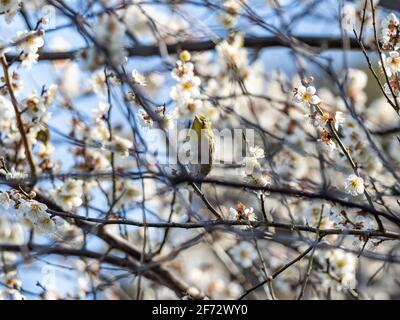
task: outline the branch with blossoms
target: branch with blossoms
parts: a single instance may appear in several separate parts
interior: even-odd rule
[[[328,1],[241,1],[182,1],[177,4],[154,1],[92,1],[77,3],[54,0],[40,1],[11,1],[0,3],[0,21],[16,34],[2,34],[0,46],[2,73],[0,81],[0,271],[0,299],[279,299],[368,299],[397,297],[399,288],[386,285],[398,277],[400,256],[397,251],[400,225],[398,134],[399,43],[399,19],[382,9],[394,7],[385,1],[344,1],[332,11]],[[317,36],[303,31],[310,18],[323,32]],[[326,24],[338,26],[339,37],[324,36]],[[356,50],[366,59],[361,67],[349,58]],[[39,285],[30,288],[26,269]],[[42,276],[50,268],[53,278]]]

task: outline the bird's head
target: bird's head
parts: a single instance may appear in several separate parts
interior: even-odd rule
[[[212,125],[210,120],[203,115],[196,115],[193,124],[195,131],[197,127],[201,129],[212,129]]]

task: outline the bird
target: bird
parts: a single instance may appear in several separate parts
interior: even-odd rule
[[[196,146],[193,145],[194,149],[197,145],[197,156],[194,163],[190,163],[188,167],[190,175],[195,179],[198,180],[204,179],[210,172],[212,168],[214,152],[215,144],[215,138],[211,122],[208,118],[203,115],[196,115],[192,124],[191,129],[197,136]],[[196,184],[201,188],[201,182]]]
[[[188,167],[190,175],[197,181],[191,183],[194,190],[200,197],[203,200],[199,201],[199,198],[192,198],[192,193],[190,193],[189,200],[195,213],[205,204],[214,216],[218,219],[222,219],[222,217],[211,205],[201,190],[202,180],[209,174],[213,167],[213,161],[215,145],[215,136],[213,130],[211,121],[203,115],[196,115],[191,127],[192,133],[194,132],[197,138],[191,147],[197,148],[196,157],[194,162],[190,163]]]

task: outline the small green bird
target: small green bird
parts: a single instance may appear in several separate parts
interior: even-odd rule
[[[189,168],[190,174],[197,179],[202,179],[206,177],[210,172],[212,168],[213,156],[214,155],[215,139],[211,121],[202,115],[196,115],[191,128],[197,135],[197,149],[198,147],[196,163],[190,163]],[[208,154],[203,153],[207,152]]]
[[[196,179],[202,180],[209,174],[212,169],[215,144],[215,138],[211,121],[202,115],[196,116],[190,129],[192,129],[195,133],[197,137],[197,145],[192,147],[197,147],[198,149],[196,162],[189,165],[189,173]],[[222,219],[222,216],[215,210],[202,193],[201,188],[201,182],[194,183],[191,183],[196,193],[204,199],[196,206],[196,200],[192,198],[192,193],[190,193],[190,197],[189,199],[192,207],[197,209],[202,207],[205,203],[213,215],[218,219]]]

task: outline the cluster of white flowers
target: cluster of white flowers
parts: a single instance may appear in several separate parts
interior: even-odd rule
[[[325,253],[325,258],[329,260],[329,264],[332,270],[331,271],[340,279],[342,287],[351,289],[355,288],[356,284],[357,257],[353,253],[347,252],[340,250],[332,250]]]
[[[253,263],[258,257],[257,251],[251,243],[244,241],[243,241],[235,245],[231,248],[230,253],[235,261],[240,264],[243,268],[250,268],[253,264]]]
[[[400,100],[399,94],[400,94],[398,77],[400,73],[400,53],[398,52],[399,46],[398,40],[399,38],[399,21],[397,17],[393,12],[384,19],[381,26],[382,30],[380,39],[382,43],[382,49],[389,51],[387,54],[383,52],[382,54],[383,64],[379,62],[380,66],[389,78],[389,82],[384,84],[384,90],[386,94],[390,97],[394,96],[398,103]]]
[[[222,299],[227,300],[236,299],[241,293],[241,287],[238,283],[231,280],[222,278],[218,272],[218,270],[208,270],[211,268],[205,266],[201,266],[192,269],[188,271],[190,281],[194,283],[209,297],[214,297],[217,299]]]
[[[94,26],[93,31],[95,37],[102,49],[106,51],[107,58],[107,62],[115,66],[119,66],[125,63],[126,61],[127,52],[125,48],[125,35],[126,29],[124,25],[115,14],[103,14]],[[89,48],[84,49],[79,52],[79,57],[84,67],[89,70],[96,70],[104,64],[106,58],[102,51],[94,46]]]
[[[311,107],[309,116],[313,125],[320,129],[320,141],[332,151],[337,149],[337,143],[334,139],[331,128],[338,132],[340,131],[341,141],[345,147],[347,152],[353,159],[357,159],[357,163],[369,174],[376,174],[382,166],[381,162],[377,157],[375,152],[368,145],[365,133],[361,130],[355,120],[350,118],[345,118],[343,111],[337,111],[334,113],[325,112],[322,108],[322,100],[319,98],[314,98],[319,102],[317,106],[309,102],[307,105]],[[364,105],[366,98],[363,88],[365,88],[367,80],[365,73],[359,70],[350,69],[347,84],[347,90],[350,94],[350,97],[358,109],[363,111],[365,107]],[[309,98],[307,94],[305,101],[299,94],[299,90],[295,90],[295,101],[304,105]],[[338,151],[332,154],[343,162],[347,160],[343,150]],[[345,107],[338,103],[338,109],[342,109]],[[297,130],[296,135],[301,134],[301,130]],[[307,92],[307,87],[300,92]],[[315,93],[314,89],[311,89],[310,93]],[[317,111],[313,111],[313,107],[317,108]],[[332,102],[327,102],[327,105],[332,104]],[[304,148],[304,144],[300,145]]]
[[[241,2],[240,1],[232,0],[224,0],[222,6],[222,11],[220,15],[219,14],[219,18],[221,22],[224,27],[229,28],[233,27],[237,21],[239,13],[241,12],[242,6]],[[245,3],[245,1],[242,2]]]
[[[247,52],[243,47],[244,42],[244,38],[242,34],[238,33],[221,42],[216,46],[216,51],[219,58],[219,62],[225,71],[230,71],[234,73],[238,73],[243,80],[247,80],[249,76],[249,70]]]
[[[346,122],[343,123],[342,129],[342,133],[343,137],[342,141],[345,145],[347,150],[354,160],[356,158],[359,165],[368,174],[373,176],[378,174],[380,169],[382,168],[382,164],[375,151],[368,145],[367,140],[366,134],[361,130],[359,128],[355,120],[351,119],[346,119]],[[341,154],[341,161],[343,162],[347,161],[345,156]],[[371,107],[371,112],[373,111]]]
[[[133,144],[130,140],[121,137],[116,135],[112,135],[111,141],[107,141],[103,143],[104,147],[108,150],[119,154],[123,157],[125,157],[129,156],[129,150],[132,148]]]
[[[365,89],[367,85],[368,79],[368,75],[364,71],[357,69],[350,68],[347,72],[345,86],[346,84],[346,92],[349,97],[355,108],[358,112],[362,112],[368,99]]]
[[[343,112],[338,111],[331,115],[329,112],[324,112],[321,108],[322,101],[316,93],[316,88],[308,84],[307,86],[301,85],[299,87],[294,89],[294,101],[300,105],[306,107],[309,112],[308,116],[315,127],[320,129],[320,141],[331,151],[336,150],[336,144],[330,132],[330,125],[334,126],[335,130],[339,130],[339,125],[344,122]],[[303,146],[304,135],[305,134],[298,130],[291,136],[295,139],[300,139],[301,143],[300,146]],[[296,143],[296,141],[291,141]]]
[[[112,128],[112,134],[110,137],[110,129],[108,126],[107,119],[110,106],[107,102],[100,101],[97,108],[92,109],[92,121],[88,123],[74,119],[72,119],[72,124],[74,131],[76,137],[90,143],[93,147],[88,148],[85,152],[80,148],[76,148],[75,155],[83,157],[86,163],[91,165],[85,168],[78,164],[77,166],[80,170],[87,169],[92,169],[103,170],[109,167],[111,154],[113,152],[118,163],[129,156],[133,145],[131,138],[122,128],[117,126]],[[103,150],[99,150],[100,146]]]
[[[43,47],[44,43],[43,35],[44,37],[44,31],[38,31],[18,32],[16,37],[12,40],[16,43],[16,48],[21,52],[20,59],[22,61],[22,65],[28,69],[30,69],[33,64],[37,63],[39,55],[38,52],[39,48]]]
[[[91,88],[96,95],[105,95],[107,94],[106,75],[104,71],[105,70],[101,70],[94,72],[91,76],[91,80],[90,82]]]
[[[344,114],[340,111],[336,111],[334,115],[323,111],[321,108],[322,100],[318,97],[313,97],[316,91],[313,87],[305,87],[299,86],[303,89],[295,89],[295,101],[306,105],[310,107],[318,105],[318,110],[311,113],[310,117],[314,126],[321,129],[320,134],[320,141],[324,143],[331,151],[335,150],[337,147],[330,130],[335,130],[337,133],[340,128],[343,134],[342,141],[346,147],[346,151],[353,157],[357,157],[363,165],[363,167],[370,173],[376,170],[379,166],[379,162],[373,152],[366,147],[364,135],[359,132],[357,124],[351,119],[345,122]],[[351,195],[356,196],[364,193],[364,179],[352,173],[344,182],[345,191]],[[355,73],[353,71],[353,79],[347,88],[354,89],[354,87],[365,87],[365,81],[359,82]],[[337,155],[345,160],[345,155],[341,153],[335,153]],[[314,98],[317,103],[309,102]]]
[[[76,273],[77,281],[76,299],[84,299],[90,290],[90,286],[94,284],[98,284],[98,279],[96,276],[99,271],[99,265],[98,261],[94,260],[86,260],[88,261],[77,260],[74,265],[74,269]]]
[[[36,228],[40,231],[44,233],[51,233],[55,231],[56,225],[54,219],[51,219],[49,214],[47,212],[48,207],[44,204],[34,200],[29,200],[21,202],[19,209],[26,221],[27,221]]]
[[[351,34],[353,34],[353,30],[354,28],[358,33],[363,25],[363,42],[365,43],[372,44],[374,40],[373,19],[373,13],[371,4],[370,0],[366,1],[362,0],[356,0],[352,2],[347,1],[343,8],[342,13],[342,23],[345,29]],[[376,10],[380,0],[373,0],[372,2],[375,9]]]
[[[305,86],[301,84],[299,87],[294,89],[294,101],[305,107],[309,110],[309,116],[312,124],[316,127],[320,129],[320,141],[327,147],[332,151],[336,149],[336,144],[332,136],[331,132],[330,125],[332,125],[336,131],[339,130],[339,125],[344,122],[343,112],[338,111],[333,115],[327,112],[324,112],[321,108],[322,101],[316,93],[316,88],[310,85]]]
[[[23,0],[4,0],[0,1],[0,14],[4,14],[5,15],[5,19],[7,23],[11,23],[14,17],[20,8],[22,1]]]
[[[116,206],[118,208],[123,206],[128,207],[138,201],[142,198],[142,192],[139,186],[134,182],[133,181],[124,179],[125,180],[119,180],[117,184],[117,190],[121,196],[119,196],[119,198],[118,202]]]
[[[239,202],[238,202],[235,208],[230,207],[229,214],[229,219],[231,220],[244,221],[256,221],[257,217],[254,211],[254,208],[250,207],[246,207],[243,203]]]
[[[258,146],[250,147],[249,152],[249,156],[244,158],[244,164],[243,175],[246,183],[256,186],[260,187],[264,187],[271,183],[270,177],[260,163],[259,160],[264,158],[265,156],[264,150]]]
[[[10,126],[11,121],[14,119],[15,114],[11,102],[7,99],[4,96],[0,95],[0,130],[2,131],[7,130]]]
[[[0,191],[0,206],[4,209],[10,212],[15,214],[17,219],[22,222],[23,222],[29,226],[33,227],[38,231],[46,234],[50,234],[56,230],[56,218],[51,218],[50,214],[47,211],[47,207],[46,205],[28,197],[20,192],[16,190],[11,190],[10,192]],[[23,237],[17,238],[22,241]]]
[[[166,110],[165,106],[160,106],[156,108],[155,109],[155,113],[158,117],[161,123],[161,126],[166,129],[175,127],[176,116],[175,109],[169,112],[166,112]],[[137,115],[137,117],[139,121],[140,126],[143,128],[151,128],[155,126],[154,121],[150,115],[143,109],[139,109]]]
[[[43,98],[36,95],[30,95],[21,101],[21,105],[24,111],[22,115],[22,119],[24,123],[39,122],[39,121],[44,122],[50,117],[50,113],[48,113],[47,107]]]
[[[78,207],[82,204],[83,186],[83,181],[71,179],[70,178],[64,181],[62,186],[55,189],[51,191],[56,203],[65,211],[70,211]]]
[[[28,174],[23,172],[17,171],[13,168],[10,170],[0,169],[0,174],[4,175],[7,181],[8,180],[22,180],[28,177]]]
[[[19,100],[19,104],[22,110],[21,119],[24,125],[27,129],[26,137],[31,147],[35,147],[34,152],[37,157],[42,161],[39,170],[45,170],[52,167],[51,156],[54,149],[51,143],[49,132],[45,125],[51,117],[50,107],[55,100],[58,90],[58,85],[51,85],[47,88],[44,88],[40,95],[33,93]],[[0,95],[0,128],[2,136],[2,143],[0,146],[0,152],[3,157],[17,160],[21,164],[27,164],[24,146],[22,143],[22,138],[16,123],[15,113],[12,105],[8,98]],[[23,166],[12,167],[11,169],[0,168],[0,172],[7,180],[19,180],[27,178],[27,169]],[[15,144],[21,144],[20,148],[15,148]]]
[[[398,49],[400,44],[398,43],[399,37],[399,21],[397,17],[394,13],[391,13],[382,21],[381,26],[381,37],[382,45],[383,49],[388,50],[396,50]]]
[[[125,11],[124,18],[123,16],[125,27],[126,25],[127,30],[133,34],[138,33],[144,36],[152,36],[150,25],[149,27],[149,21],[146,15],[135,5],[129,5]],[[147,14],[151,16],[153,12],[149,9],[148,8]]]
[[[187,50],[180,53],[180,60],[177,61],[175,67],[172,72],[172,76],[177,82],[177,84],[171,88],[170,95],[175,102],[181,116],[192,118],[196,114],[200,113],[204,104],[200,98],[200,89],[201,81],[199,77],[194,74],[194,66],[191,61],[191,55]]]
[[[214,122],[218,122],[225,109],[229,110],[232,109],[241,116],[247,117],[249,113],[250,105],[255,102],[247,96],[242,95],[244,88],[251,94],[265,94],[264,80],[262,71],[263,67],[259,60],[249,65],[248,53],[246,49],[243,45],[244,41],[243,35],[239,32],[230,34],[225,40],[218,43],[216,47],[217,58],[216,60],[210,55],[203,55],[196,58],[196,65],[204,78],[203,82],[204,94],[202,113],[207,117]],[[213,102],[208,97],[213,97],[217,98],[218,103]],[[242,85],[237,82],[239,80]]]
[[[5,285],[4,289],[0,290],[0,300],[26,300],[26,298],[24,294],[22,294],[21,289],[22,283],[20,279],[19,278],[18,274],[15,270],[11,270],[3,273],[0,273],[0,281]]]
[[[321,230],[326,229],[336,229],[361,230],[365,231],[372,230],[376,230],[375,225],[368,215],[360,215],[357,210],[346,208],[339,205],[334,205],[332,206],[326,203],[316,202],[306,206],[302,210],[298,210],[297,213],[303,216],[307,225],[317,227]],[[330,235],[323,238],[330,243],[336,243],[338,239],[338,235]],[[354,236],[353,239],[352,244],[357,245],[361,244],[365,241],[364,237],[358,237]],[[322,204],[323,206],[323,212],[322,209]]]

